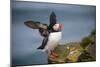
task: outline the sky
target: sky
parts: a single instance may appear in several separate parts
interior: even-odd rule
[[[13,2],[11,6],[12,8],[12,18],[11,27],[12,25],[11,30],[11,39],[12,55],[14,59],[21,58],[26,56],[30,54],[30,55],[34,53],[37,49],[36,48],[40,46],[42,42],[42,38],[43,39],[40,35],[38,31],[39,30],[28,28],[28,27],[24,25],[24,22],[28,20],[39,21],[42,23],[50,24],[49,23],[49,18],[52,11],[55,12],[57,20],[57,23],[63,24],[62,34],[62,38],[61,43],[70,42],[82,41],[81,40],[82,38],[89,35],[90,32],[94,29],[95,29],[96,19],[96,7],[94,6],[89,6],[83,5],[85,6],[79,5],[63,4],[54,4],[46,3],[30,2]]]

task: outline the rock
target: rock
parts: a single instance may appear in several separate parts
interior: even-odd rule
[[[89,52],[85,51],[83,51],[81,55],[79,57],[77,61],[80,62],[84,62],[95,61],[95,59],[91,56]]]
[[[76,43],[72,42],[74,43],[68,43],[64,45],[58,45],[55,49],[54,51],[60,56],[56,58],[54,58],[56,59],[49,57],[48,61],[49,59],[49,63],[63,63],[76,62],[81,53],[82,49],[80,46],[80,44],[75,42]]]

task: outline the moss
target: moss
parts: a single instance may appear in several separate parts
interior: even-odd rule
[[[88,37],[84,37],[81,42],[80,44],[83,49],[85,49],[91,42],[90,38]]]

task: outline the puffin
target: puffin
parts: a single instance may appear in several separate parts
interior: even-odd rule
[[[61,39],[62,31],[61,33],[62,28],[62,24],[57,23],[56,16],[54,12],[53,11],[50,15],[50,21],[49,19],[50,23],[49,25],[48,25],[44,23],[42,23],[38,21],[29,20],[23,23],[25,24],[25,25],[32,29],[38,29],[38,30],[40,34],[43,38],[43,40],[41,46],[40,46],[36,49],[42,49],[40,50],[45,51],[49,54],[47,55],[51,55],[53,57],[58,57],[58,54],[54,51],[55,47],[59,44],[59,42]]]

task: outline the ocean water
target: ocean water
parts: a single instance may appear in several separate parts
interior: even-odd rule
[[[41,45],[43,38],[39,33],[38,30],[29,28],[28,27],[24,25],[24,22],[28,20],[39,21],[42,23],[50,24],[49,23],[49,17],[52,11],[55,12],[57,19],[57,23],[63,24],[62,35],[62,39],[61,41],[62,43],[67,42],[71,42],[79,41],[84,37],[88,35],[94,28],[95,30],[96,18],[96,7],[94,6],[71,5],[65,4],[67,5],[61,4],[56,4],[42,3],[24,2],[13,2],[12,5],[12,14],[11,31],[11,51],[12,63],[14,64],[21,65],[38,64],[46,64],[48,63],[47,54],[44,52],[42,52],[39,50],[36,49]]]

